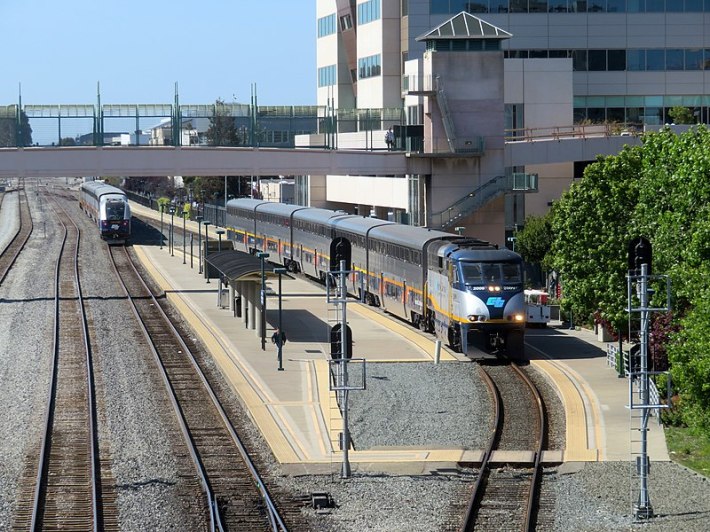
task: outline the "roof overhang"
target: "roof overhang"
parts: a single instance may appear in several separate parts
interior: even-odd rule
[[[236,282],[261,282],[262,278],[262,259],[254,255],[234,250],[228,250],[209,253],[206,258],[207,263],[214,268],[231,283]],[[265,259],[264,264],[264,277],[268,279],[274,279],[280,276],[274,270],[277,266],[270,264]],[[290,278],[291,276],[285,273],[280,274]]]

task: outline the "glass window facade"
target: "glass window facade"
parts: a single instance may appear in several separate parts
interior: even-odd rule
[[[318,69],[318,87],[322,87],[334,85],[337,83],[336,70],[336,65],[331,65],[319,68]]]
[[[317,24],[318,38],[333,34],[337,32],[336,23],[336,14],[332,14],[318,19]]]
[[[381,0],[368,0],[368,1],[358,5],[357,8],[357,16],[358,24],[361,25],[377,20],[381,19]]]
[[[461,0],[430,0],[430,14],[456,14],[462,11],[473,13],[584,13],[652,13],[675,12],[710,12],[710,0],[475,0],[471,1]]]
[[[381,57],[380,53],[375,55],[358,59],[358,79],[364,79],[381,75]]]
[[[710,69],[710,49],[628,49],[606,50],[602,49],[562,50],[507,50],[503,53],[505,58],[573,58],[573,71],[690,71]],[[452,49],[446,44],[448,40],[438,41],[442,44],[434,49]]]

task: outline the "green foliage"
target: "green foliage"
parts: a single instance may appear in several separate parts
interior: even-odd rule
[[[710,477],[710,436],[704,435],[693,429],[689,428],[682,428],[670,427],[665,429],[666,438],[671,458],[685,466],[698,472],[706,477]]]
[[[550,248],[553,240],[551,221],[551,217],[549,214],[542,217],[529,215],[525,220],[524,227],[516,233],[515,249],[523,258],[527,263],[544,265],[545,256]]]
[[[229,107],[221,100],[216,100],[214,108],[214,116],[210,118],[210,125],[206,133],[206,135],[209,145],[214,146],[238,146],[240,142],[236,126],[235,118],[231,114]]]
[[[551,225],[554,239],[546,260],[550,267],[559,272],[563,289],[563,306],[571,309],[576,317],[588,317],[601,308],[601,317],[618,330],[626,323],[626,247],[633,227],[632,218],[638,195],[638,177],[643,162],[639,150],[626,147],[619,155],[600,159],[585,170],[584,179],[574,184],[553,206],[551,213]]]
[[[623,149],[617,156],[602,158],[587,168],[583,179],[575,184],[552,206],[551,223],[554,239],[546,261],[560,273],[563,287],[563,305],[582,318],[601,308],[600,316],[619,330],[626,325],[626,276],[628,242],[635,236],[646,236],[653,244],[653,271],[671,276],[674,316],[667,316],[658,324],[654,344],[661,358],[655,361],[662,365],[665,351],[679,398],[677,414],[686,425],[710,432],[710,178],[710,131],[704,126],[699,126],[680,136],[667,129],[643,136],[643,146]],[[665,303],[665,292],[658,290],[652,303]]]
[[[0,147],[6,147],[17,146],[19,141],[19,146],[32,146],[32,129],[29,123],[29,119],[24,111],[21,110],[19,130],[16,118],[12,107],[2,109],[0,116]]]
[[[695,123],[695,118],[691,109],[681,106],[676,106],[669,111],[669,115],[675,124],[691,124]]]

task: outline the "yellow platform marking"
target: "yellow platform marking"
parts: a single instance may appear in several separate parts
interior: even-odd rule
[[[557,388],[565,410],[566,432],[566,448],[564,454],[565,461],[598,461],[602,447],[600,439],[601,428],[600,417],[596,404],[593,400],[594,396],[586,385],[581,377],[568,368],[564,368],[547,357],[544,353],[526,343],[526,348],[532,349],[549,359],[547,360],[532,360],[531,364],[548,375],[549,379]],[[592,407],[592,414],[595,432],[595,438],[594,447],[591,446],[588,437],[586,410],[583,398],[575,382],[582,387]]]
[[[435,341],[424,337],[413,331],[409,327],[399,323],[377,312],[372,310],[361,304],[355,304],[348,307],[361,315],[372,321],[374,321],[402,336],[422,350],[430,359],[434,360]],[[458,359],[442,346],[440,356],[440,361],[456,361]],[[420,362],[420,359],[412,359],[412,361]],[[376,359],[367,359],[375,363]],[[400,358],[397,362],[402,362]],[[391,360],[386,361],[391,363]]]

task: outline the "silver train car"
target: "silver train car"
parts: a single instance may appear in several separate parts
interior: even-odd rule
[[[117,188],[98,181],[86,181],[80,186],[79,203],[82,210],[96,223],[102,239],[110,243],[120,244],[125,243],[131,236],[131,210],[125,193]]]
[[[362,273],[362,284],[354,272],[348,278],[348,291],[365,299],[368,304],[384,308],[387,312],[409,321],[420,329],[431,332],[454,349],[471,355],[473,345],[488,350],[505,349],[510,357],[523,359],[525,316],[523,262],[519,255],[477,239],[324,209],[281,204],[250,199],[235,199],[227,203],[227,234],[235,249],[253,254],[262,251],[269,253],[269,261],[323,281],[331,270],[331,257],[348,257],[352,271]]]

